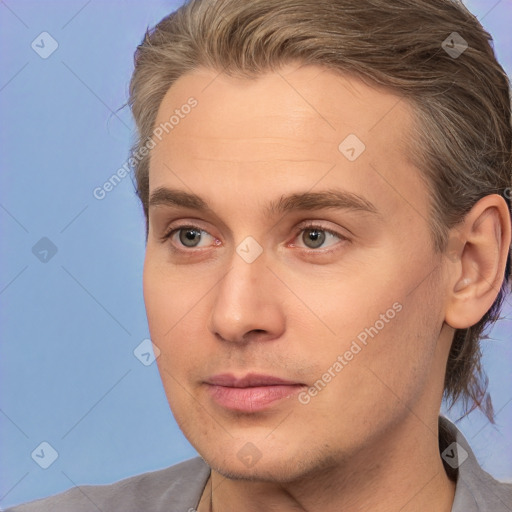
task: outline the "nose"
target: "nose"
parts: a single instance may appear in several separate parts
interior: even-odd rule
[[[279,298],[279,283],[275,276],[268,268],[266,258],[264,253],[251,263],[247,263],[234,251],[229,269],[215,288],[215,297],[209,323],[209,329],[216,337],[228,342],[245,344],[252,340],[267,341],[278,338],[282,335],[285,329],[285,317],[283,309],[284,301]]]

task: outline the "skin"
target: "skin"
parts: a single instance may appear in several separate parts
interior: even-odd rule
[[[451,511],[455,486],[445,473],[439,453],[437,424],[443,389],[444,370],[454,330],[476,324],[497,297],[511,236],[506,203],[497,195],[484,197],[449,235],[459,241],[451,255],[435,253],[428,224],[428,193],[419,171],[408,161],[404,144],[411,125],[411,107],[394,94],[318,67],[291,64],[250,81],[203,69],[186,74],[171,87],[161,104],[155,126],[165,121],[193,95],[199,104],[152,149],[150,170],[150,195],[161,186],[199,195],[210,206],[209,212],[159,203],[149,208],[149,231],[144,269],[144,294],[151,337],[161,353],[157,360],[169,404],[182,431],[213,470],[197,510],[212,510],[233,511]],[[307,405],[292,395],[259,412],[241,413],[222,408],[211,399],[204,381],[213,374],[230,373],[240,377],[250,372],[272,375],[313,386],[365,328],[372,326],[397,302],[402,308]],[[329,208],[294,211],[272,217],[265,209],[267,202],[291,193],[319,192],[334,188],[360,195],[375,206],[377,213]],[[350,134],[355,134],[367,147],[355,161],[349,161],[337,147]],[[192,225],[203,231],[197,247],[184,246],[179,231],[162,241],[169,229]],[[315,248],[303,226],[309,221],[338,233]],[[250,235],[261,245],[262,255],[248,264],[235,249]],[[249,442],[260,459],[249,468],[236,454]]]

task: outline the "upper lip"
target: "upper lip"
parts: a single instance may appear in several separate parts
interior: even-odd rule
[[[220,374],[212,376],[205,381],[208,384],[227,387],[241,388],[262,386],[281,385],[302,385],[302,383],[286,380],[275,376],[253,373],[249,373],[242,377],[236,377],[231,374]]]

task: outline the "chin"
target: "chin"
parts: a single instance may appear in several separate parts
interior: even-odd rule
[[[227,457],[225,452],[208,457],[202,456],[209,466],[224,477],[234,480],[257,481],[263,482],[288,483],[309,478],[313,474],[329,471],[339,463],[331,454],[315,453],[302,453],[284,454],[273,451],[272,456],[266,456],[263,452],[260,459],[249,467],[235,454],[231,457]]]
[[[282,462],[275,464],[268,462],[264,463],[261,461],[253,467],[248,467],[244,468],[240,463],[233,463],[209,464],[211,468],[224,477],[233,480],[268,482],[285,483],[299,479],[302,475],[298,468]]]

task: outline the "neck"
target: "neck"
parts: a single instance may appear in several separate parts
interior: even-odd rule
[[[352,456],[340,461],[334,466],[318,468],[295,481],[284,483],[237,480],[227,479],[213,469],[197,512],[208,512],[211,498],[213,512],[256,512],[266,511],[295,512],[299,511],[316,512],[359,512],[371,510],[377,512],[451,512],[456,485],[446,475],[439,453],[437,419],[428,426],[414,415],[410,415],[407,420],[374,440]]]

